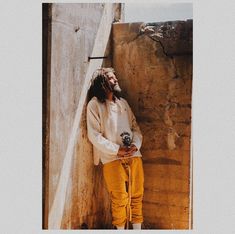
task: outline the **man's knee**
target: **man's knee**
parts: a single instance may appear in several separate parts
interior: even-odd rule
[[[116,206],[126,206],[128,203],[128,193],[125,191],[111,191],[111,197],[112,203]]]

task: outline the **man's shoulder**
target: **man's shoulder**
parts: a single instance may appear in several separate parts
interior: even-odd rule
[[[95,97],[92,97],[88,103],[89,106],[90,104],[98,102],[98,101],[97,97],[93,96]]]
[[[121,97],[120,96],[120,101],[127,103],[127,100],[125,98]]]
[[[100,105],[102,104],[98,101],[97,97],[94,97],[88,102],[87,107],[90,108],[96,108]]]
[[[129,105],[126,99],[121,97],[120,100],[120,101],[129,107]]]

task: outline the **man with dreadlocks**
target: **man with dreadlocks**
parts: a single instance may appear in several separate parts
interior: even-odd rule
[[[125,229],[125,225],[128,226],[130,220],[134,229],[141,229],[141,224],[143,221],[142,208],[144,175],[140,149],[142,142],[142,135],[138,126],[134,115],[126,100],[120,97],[121,90],[113,68],[101,68],[94,72],[90,88],[88,94],[89,101],[87,107],[87,121],[88,137],[93,145],[94,164],[98,165],[100,161],[103,165],[103,173],[105,182],[111,199],[112,215],[112,224],[118,229]]]

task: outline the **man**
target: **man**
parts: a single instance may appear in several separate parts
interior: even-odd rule
[[[140,150],[142,142],[142,136],[133,114],[126,100],[120,97],[121,90],[113,68],[101,68],[94,73],[91,85],[88,94],[89,102],[87,106],[87,123],[88,137],[93,145],[94,163],[98,166],[100,159],[103,165],[103,173],[106,185],[111,198],[112,216],[112,224],[118,229],[125,229],[125,225],[131,221],[134,229],[141,229],[141,224],[143,221],[142,208],[144,175]]]

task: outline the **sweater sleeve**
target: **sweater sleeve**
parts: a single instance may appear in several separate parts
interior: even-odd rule
[[[99,150],[104,153],[113,155],[117,155],[118,151],[120,146],[118,144],[114,143],[102,136],[101,129],[100,116],[99,118],[98,108],[95,102],[91,101],[90,101],[87,106],[87,124],[88,138],[93,145]]]
[[[133,135],[132,144],[133,144],[138,148],[136,149],[140,150],[142,143],[143,137],[140,129],[136,121],[136,119],[129,105],[125,99],[125,102],[128,108],[131,124],[131,128]]]

